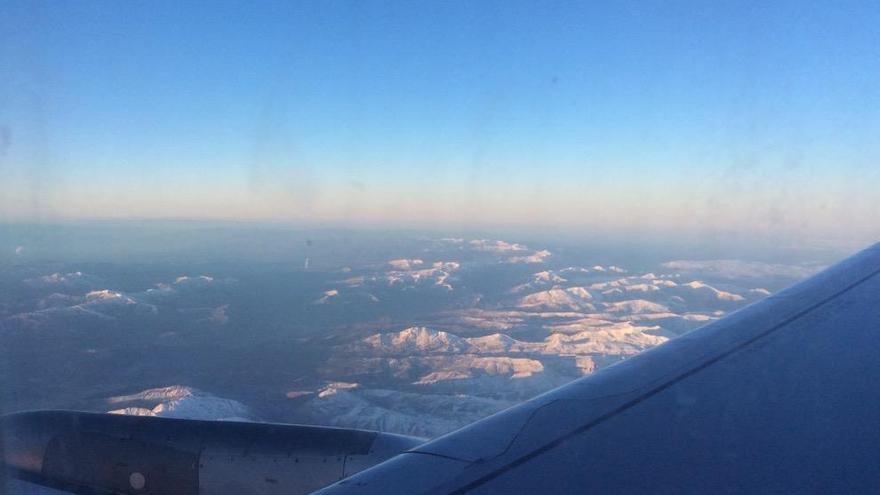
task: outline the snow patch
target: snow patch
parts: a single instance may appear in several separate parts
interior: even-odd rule
[[[545,259],[551,256],[553,254],[548,250],[540,250],[531,255],[527,256],[520,256],[512,257],[508,258],[507,262],[512,263],[543,263]]]
[[[424,264],[424,261],[420,259],[396,259],[388,261],[388,265],[395,269],[400,270],[411,270],[415,268]]]

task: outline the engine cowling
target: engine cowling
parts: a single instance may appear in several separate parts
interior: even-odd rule
[[[17,483],[32,483],[76,493],[153,494],[178,495],[253,494],[306,494],[374,465],[420,444],[424,439],[370,431],[299,425],[193,420],[62,411],[36,411],[8,415],[0,418],[0,447],[5,468],[5,493],[13,493]]]

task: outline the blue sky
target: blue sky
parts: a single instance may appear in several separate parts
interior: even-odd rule
[[[5,2],[0,20],[0,219],[171,217],[243,218],[352,223],[550,224],[638,229],[681,228],[870,237],[880,234],[874,214],[880,207],[880,4],[873,2],[509,2],[137,2],[12,2]]]

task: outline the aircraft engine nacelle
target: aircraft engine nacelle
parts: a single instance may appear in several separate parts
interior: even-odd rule
[[[374,465],[422,443],[425,439],[367,431],[326,427],[257,423],[190,420],[63,411],[39,411],[13,414],[0,418],[0,454],[4,462],[6,479],[0,480],[3,493],[15,493],[15,487],[30,483],[75,493],[194,495],[234,494],[306,494]]]

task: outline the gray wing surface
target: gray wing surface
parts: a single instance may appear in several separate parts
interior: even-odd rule
[[[880,493],[880,247],[879,243],[801,283],[684,336],[420,446],[318,492],[322,495],[381,494],[639,493]]]

